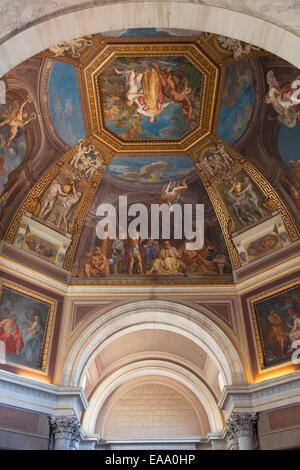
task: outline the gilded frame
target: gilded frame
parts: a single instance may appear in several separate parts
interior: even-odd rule
[[[131,152],[138,154],[147,151],[161,153],[173,151],[187,152],[193,145],[211,134],[214,124],[213,116],[217,103],[220,75],[220,69],[204,51],[194,43],[179,43],[177,41],[172,44],[167,43],[159,44],[109,44],[99,52],[90,64],[77,73],[81,99],[87,104],[88,112],[84,113],[84,118],[87,135],[106,144],[110,148],[118,153]],[[203,86],[201,94],[201,111],[198,126],[177,140],[164,139],[141,141],[123,141],[104,126],[101,104],[101,89],[98,78],[105,66],[118,57],[142,57],[165,56],[176,55],[186,57],[203,75]]]
[[[260,321],[259,314],[257,307],[258,303],[270,301],[272,299],[276,299],[280,296],[296,289],[299,289],[299,300],[300,298],[300,281],[295,281],[295,282],[282,286],[279,288],[263,294],[250,300],[251,315],[252,319],[252,323],[256,344],[255,344],[257,353],[258,367],[258,372],[259,374],[279,369],[288,366],[292,364],[291,358],[292,354],[286,356],[286,360],[279,361],[277,364],[268,364],[267,355],[266,346],[264,340],[264,335],[262,329],[262,322]],[[268,309],[272,309],[269,304]]]
[[[2,281],[0,287],[0,308],[2,303],[3,291],[4,288],[28,298],[31,300],[45,304],[48,308],[43,337],[39,358],[38,367],[32,367],[10,360],[6,360],[5,364],[24,369],[29,370],[35,373],[40,373],[47,376],[49,365],[49,358],[51,347],[51,343],[53,335],[53,331],[56,307],[56,302],[41,295],[20,287],[6,281]]]

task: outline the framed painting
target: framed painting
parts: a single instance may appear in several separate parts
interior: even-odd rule
[[[259,359],[259,364],[261,370],[292,362],[293,344],[296,340],[300,340],[300,281],[297,282],[281,288],[251,300],[251,305]]]
[[[47,361],[51,339],[54,316],[55,302],[41,296],[28,291],[5,282],[3,282],[0,291],[0,344],[5,363],[21,367],[25,367],[37,370],[46,373]]]

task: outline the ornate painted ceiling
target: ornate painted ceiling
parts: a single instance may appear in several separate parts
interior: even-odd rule
[[[257,47],[214,34],[173,30],[144,29],[95,34],[55,46],[22,63],[3,77],[6,85],[6,104],[0,105],[0,169],[2,254],[71,284],[117,285],[124,284],[231,284],[237,280],[237,273],[250,264],[256,272],[263,270],[270,260],[280,263],[292,252],[292,244],[299,239],[300,213],[300,170],[297,152],[300,135],[299,121],[300,91],[299,71],[283,60]],[[175,221],[171,204],[204,204],[204,243],[202,249],[186,250],[186,238],[167,237],[159,230],[156,237],[139,239],[98,238],[99,204],[111,204],[118,209],[120,196],[127,196],[128,204],[143,203],[149,210],[153,204],[168,202],[172,229]]]

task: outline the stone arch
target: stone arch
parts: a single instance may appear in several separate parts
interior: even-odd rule
[[[86,7],[60,10],[31,22],[16,31],[6,35],[7,39],[3,41],[0,47],[1,64],[0,71],[1,76],[16,65],[37,53],[60,42],[68,41],[74,38],[93,33],[122,29],[151,27],[166,28],[175,28],[210,32],[239,39],[261,47],[300,67],[299,48],[300,38],[287,27],[276,25],[273,19],[269,21],[252,15],[234,11],[234,6],[230,9],[217,6],[178,1],[145,1],[131,2],[123,1],[122,3],[90,5]],[[19,47],[20,43],[24,47]]]
[[[184,305],[168,301],[149,300],[134,302],[119,306],[100,316],[95,313],[88,323],[84,321],[69,347],[63,360],[63,364],[60,375],[60,384],[77,386],[82,383],[83,378],[90,364],[106,345],[124,334],[142,329],[161,329],[172,331],[189,339],[203,349],[213,361],[221,373],[226,384],[245,383],[244,370],[236,348],[225,332],[204,314]]]

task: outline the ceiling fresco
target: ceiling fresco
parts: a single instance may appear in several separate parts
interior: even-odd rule
[[[53,66],[50,76],[48,92],[49,92],[49,105],[53,122],[57,131],[60,136],[69,146],[73,146],[81,139],[86,137],[83,120],[78,87],[76,76],[76,71],[73,66],[60,62],[56,61]]]
[[[232,271],[228,253],[215,213],[202,183],[194,168],[189,161],[188,157],[168,157],[160,159],[145,157],[137,157],[125,158],[121,157],[113,160],[110,166],[118,167],[120,161],[126,160],[128,173],[131,177],[122,179],[111,172],[109,168],[98,189],[87,217],[77,251],[73,266],[74,283],[87,283],[126,282],[129,276],[133,282],[147,284],[157,281],[163,284],[170,282],[179,283],[222,283],[227,284],[232,282]],[[129,237],[125,241],[119,238],[98,240],[96,227],[100,219],[97,215],[97,208],[99,204],[108,202],[118,209],[119,195],[127,196],[128,204],[136,202],[144,204],[149,210],[149,227],[151,223],[151,205],[163,202],[162,197],[168,186],[170,191],[182,188],[176,192],[176,198],[173,202],[181,205],[195,203],[204,204],[206,213],[204,232],[204,246],[199,250],[186,250],[187,239],[183,236],[179,239],[174,238],[175,215],[169,210],[161,216],[166,218],[170,213],[170,239],[165,239],[160,229],[157,237],[134,240]],[[152,165],[154,159],[155,164],[167,166],[170,173],[173,169],[173,178],[167,179],[167,175],[160,179],[155,172],[156,178],[143,179],[143,169]],[[139,166],[138,160],[147,164],[142,166],[139,174],[135,171]],[[182,176],[187,170],[189,175]]]
[[[30,124],[33,119],[37,119],[35,113],[30,114],[26,108],[30,100],[30,95],[24,101],[20,102],[16,100],[11,102],[7,100],[6,104],[0,106],[1,111],[0,134],[0,146],[1,150],[0,163],[0,191],[3,191],[4,186],[7,182],[9,173],[10,173],[20,165],[26,152],[26,141],[23,129]],[[18,124],[22,122],[22,127]]]
[[[117,157],[113,159],[107,170],[107,172],[117,176],[121,178],[135,181],[136,180],[143,182],[156,182],[172,180],[182,177],[184,177],[195,171],[194,165],[189,157],[165,157]]]
[[[115,151],[127,152],[125,151],[145,152],[145,143],[151,142],[151,148],[158,150],[186,150],[197,141],[207,136],[212,129],[214,121],[213,113],[216,105],[220,70],[205,51],[197,47],[192,39],[185,45],[174,39],[167,38],[165,44],[155,42],[150,44],[141,44],[137,38],[122,38],[118,44],[107,44],[88,64],[83,66],[78,75],[85,101],[89,104],[84,115],[88,132],[96,139],[105,143]],[[129,48],[126,42],[131,40],[133,45]]]
[[[202,86],[202,74],[195,66],[184,57],[179,56],[175,57],[168,56],[159,58],[153,57],[146,58],[138,57],[118,57],[109,64],[102,73],[99,79],[101,89],[104,118],[104,126],[124,140],[148,140],[158,139],[177,140],[196,126],[199,119],[201,90]]]
[[[300,106],[300,73],[296,68],[268,52],[240,41],[208,33],[148,28],[94,34],[56,45],[21,64],[3,77],[6,85],[6,104],[0,104],[0,228],[4,246],[25,254],[30,265],[30,259],[68,271],[68,282],[75,284],[107,285],[146,284],[226,285],[234,282],[236,272],[247,264],[270,258],[275,251],[280,253],[299,239],[300,215],[300,161],[297,156],[300,140],[299,116]],[[121,196],[126,196],[129,204],[144,204],[150,214],[152,205],[166,204],[165,216],[170,218],[171,233],[168,237],[161,229],[161,219],[157,230],[142,237],[121,238],[123,228],[119,212]],[[175,238],[175,204],[184,209],[185,205],[192,205],[192,228],[196,228],[195,205],[204,204],[204,242],[200,249],[187,250],[190,240],[181,226],[182,238]],[[96,230],[103,214],[98,209],[101,204],[110,204],[116,212],[117,234],[100,239]],[[133,222],[133,215],[128,214],[128,223]]]
[[[253,76],[251,66],[246,62],[239,62],[230,65],[227,67],[226,72],[222,101],[219,121],[217,135],[228,143],[231,144],[238,140],[238,139],[246,129],[252,113],[254,102],[254,91]]]
[[[101,33],[104,37],[155,37],[176,36],[199,36],[199,31],[185,30],[173,28],[166,29],[160,28],[133,28],[129,29],[115,31],[112,31]]]

